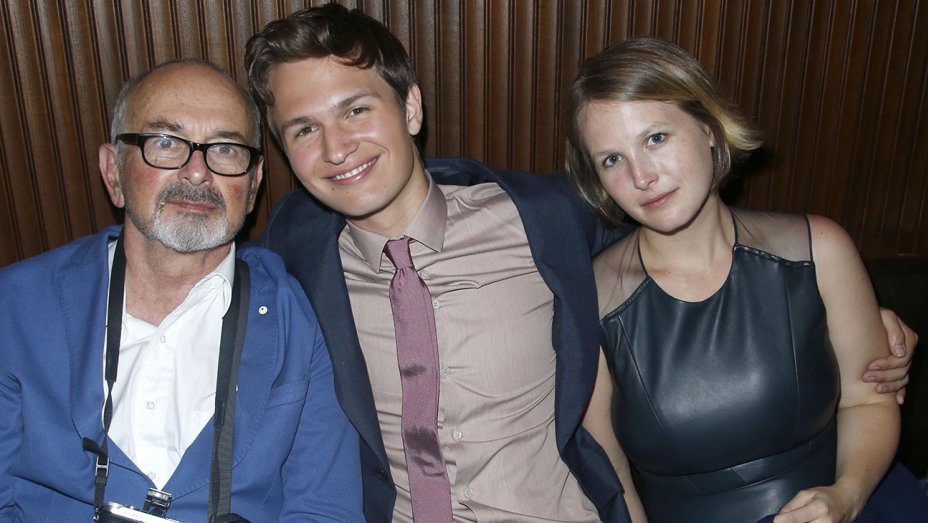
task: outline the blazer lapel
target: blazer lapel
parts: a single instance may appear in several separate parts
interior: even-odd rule
[[[298,193],[299,200],[291,204],[294,211],[285,218],[292,224],[282,245],[271,240],[271,248],[284,257],[288,271],[295,276],[305,290],[319,321],[333,365],[336,395],[344,412],[361,436],[384,464],[388,463],[382,440],[366,364],[357,335],[338,249],[338,237],[346,222],[342,217],[319,206],[304,193]]]
[[[73,424],[81,438],[87,437],[98,443],[102,443],[102,412],[104,396],[103,367],[104,337],[106,322],[107,298],[109,279],[107,244],[118,236],[119,228],[111,228],[90,242],[85,243],[75,251],[70,259],[57,267],[52,277],[59,296],[63,322],[67,336],[70,371],[70,407]]]

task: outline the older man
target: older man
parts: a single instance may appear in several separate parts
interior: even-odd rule
[[[164,64],[128,82],[118,99],[112,128],[113,142],[100,147],[100,172],[114,206],[126,208],[126,223],[0,270],[0,330],[3,334],[0,384],[0,521],[83,521],[134,510],[185,521],[232,520],[274,521],[309,520],[356,521],[361,519],[357,436],[335,400],[331,363],[314,314],[304,294],[276,256],[259,248],[236,252],[233,239],[251,209],[262,174],[258,112],[250,98],[228,75],[208,63],[187,61]]]

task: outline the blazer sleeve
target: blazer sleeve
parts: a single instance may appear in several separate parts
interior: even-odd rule
[[[12,466],[22,441],[23,434],[22,419],[22,407],[20,385],[8,369],[0,367],[0,412],[4,413],[0,417],[0,522],[17,521],[21,520],[21,516],[15,503],[14,496]]]
[[[336,399],[333,380],[333,369],[322,334],[310,305],[298,283],[290,276],[291,296],[295,303],[289,308],[295,316],[288,321],[292,330],[301,331],[297,337],[291,332],[287,343],[297,343],[303,346],[289,346],[288,350],[301,351],[308,369],[309,382],[303,410],[292,449],[283,467],[282,474],[284,502],[279,521],[363,521],[361,477],[357,433],[344,414]]]
[[[0,350],[0,420],[0,522],[20,521],[22,517],[14,498],[13,466],[22,443],[24,434],[21,385],[11,364],[15,356],[12,352],[24,350],[23,341],[17,336],[10,321],[16,321],[14,296],[20,296],[13,284],[16,280],[9,270],[0,272],[0,314],[0,331],[5,335]]]

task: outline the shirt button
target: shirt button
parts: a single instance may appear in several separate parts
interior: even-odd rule
[[[442,376],[446,376],[450,373],[450,369],[447,367],[442,367],[440,370],[441,377]]]
[[[435,310],[439,309],[440,305],[439,300],[435,299],[433,299],[432,302],[432,306]]]
[[[463,433],[459,430],[454,430],[452,434],[454,440],[458,440],[462,439],[463,435]]]
[[[430,278],[431,275],[429,271],[427,270],[421,270],[419,273],[420,277],[424,279],[426,279]]]
[[[260,315],[265,315],[266,313],[267,315],[268,309],[267,307],[262,305],[262,306],[259,307],[258,311]]]
[[[159,336],[159,342],[163,344],[166,343],[166,336],[162,334],[162,335]]]
[[[150,478],[150,479],[154,481],[157,477],[157,475],[155,472],[151,471],[146,475]]]
[[[146,409],[149,410],[154,410],[156,405],[155,402],[151,401],[148,401],[146,404]]]
[[[471,498],[473,494],[473,490],[469,487],[467,487],[463,490],[463,494],[465,498]]]

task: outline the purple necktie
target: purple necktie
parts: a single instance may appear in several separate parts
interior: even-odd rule
[[[414,520],[423,523],[452,522],[450,485],[438,438],[437,427],[439,385],[438,380],[438,348],[432,300],[427,287],[417,274],[412,262],[409,247],[410,238],[406,236],[387,242],[384,251],[397,268],[390,286],[390,298],[394,321],[398,363],[402,389],[402,411],[401,424]]]

